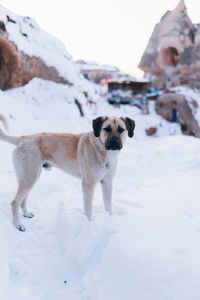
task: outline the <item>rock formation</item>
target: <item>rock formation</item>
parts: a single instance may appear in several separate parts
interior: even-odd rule
[[[183,134],[188,135],[192,135],[200,138],[200,130],[199,126],[189,105],[188,104],[187,100],[183,95],[172,93],[167,93],[158,97],[158,98],[156,102],[156,112],[163,117],[168,121],[173,122],[178,122],[180,123]],[[195,108],[197,104],[194,100],[192,104]]]
[[[157,129],[156,127],[151,127],[145,130],[147,136],[153,136],[155,133],[156,135]]]
[[[68,80],[65,79],[61,76],[59,74],[55,67],[47,67],[43,61],[39,58],[35,57],[30,57],[22,52],[24,51],[18,51],[16,45],[8,40],[7,33],[0,29],[0,89],[4,90],[24,85],[30,81],[33,77],[39,77],[45,79],[54,81],[60,83],[65,83],[69,84]]]
[[[139,68],[143,70],[146,74],[148,73],[152,75],[153,83],[156,88],[165,88],[169,86],[184,85],[200,88],[200,25],[194,25],[188,16],[184,0],[181,0],[177,7],[172,11],[167,11],[160,21],[155,27],[146,49],[139,64]]]
[[[25,84],[35,77],[39,77],[47,80],[51,80],[60,83],[70,84],[71,85],[76,84],[80,85],[81,78],[82,76],[78,73],[70,55],[67,52],[63,44],[55,38],[50,35],[39,28],[35,21],[28,17],[21,17],[14,14],[4,8],[5,7],[0,6],[0,89],[4,90],[20,86]]]

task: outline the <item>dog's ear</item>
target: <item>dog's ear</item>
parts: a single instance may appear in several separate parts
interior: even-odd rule
[[[100,136],[100,132],[104,121],[105,121],[105,117],[99,117],[93,120],[93,129],[95,137],[99,137]]]
[[[127,117],[126,118],[122,118],[122,119],[124,122],[128,131],[128,135],[131,139],[132,136],[133,138],[135,126],[135,121]]]

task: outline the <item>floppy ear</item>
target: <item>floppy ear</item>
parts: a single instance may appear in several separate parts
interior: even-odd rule
[[[128,135],[131,139],[132,136],[133,138],[135,126],[135,121],[127,117],[126,118],[122,118],[122,119],[124,122],[128,131]]]
[[[100,132],[104,121],[106,119],[103,117],[99,117],[93,120],[93,129],[95,137],[99,137],[100,136]]]

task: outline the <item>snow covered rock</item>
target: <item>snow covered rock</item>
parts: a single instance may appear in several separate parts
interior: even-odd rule
[[[155,127],[151,127],[145,130],[147,136],[151,136],[155,134],[157,132],[157,128]]]
[[[193,135],[197,137],[200,137],[200,128],[198,123],[195,118],[193,111],[190,106],[185,96],[183,95],[178,94],[174,93],[167,93],[160,96],[159,97],[156,103],[156,112],[163,117],[168,121],[173,122],[179,122],[181,125],[181,127],[183,134],[188,135]],[[198,107],[198,105],[196,101],[192,101],[193,105]]]
[[[41,29],[39,27],[34,20],[28,17],[19,16],[0,6],[0,88],[4,90],[24,85],[36,76],[47,80],[51,80],[60,83],[64,83],[72,85],[84,86],[82,75],[78,71],[71,57],[67,52],[63,44],[55,38]]]

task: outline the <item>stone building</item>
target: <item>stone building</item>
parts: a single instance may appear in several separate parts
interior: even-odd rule
[[[94,62],[86,62],[82,60],[78,60],[76,63],[77,65],[84,77],[96,83],[100,83],[102,79],[108,78],[112,78],[114,76],[118,76],[119,71],[117,67],[110,65],[100,65]]]
[[[139,68],[143,70],[145,74],[151,74],[154,86],[158,88],[167,88],[171,86],[183,85],[187,85],[193,88],[195,87],[200,88],[200,24],[193,24],[188,15],[184,0],[181,0],[177,6],[173,11],[167,11],[162,17],[160,22],[155,27],[146,49],[139,64]]]

